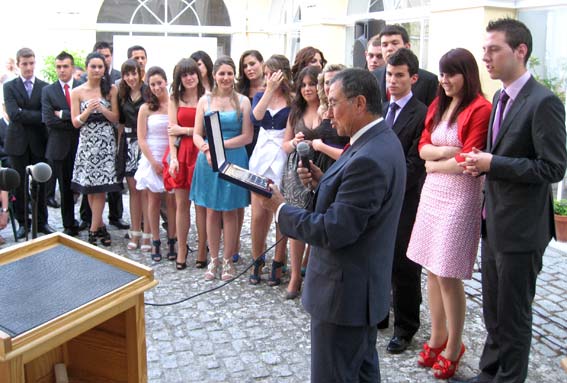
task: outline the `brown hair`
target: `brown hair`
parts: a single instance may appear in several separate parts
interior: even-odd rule
[[[216,74],[222,65],[226,65],[230,66],[236,75],[236,68],[233,60],[228,56],[220,56],[215,62],[213,66],[213,76]],[[236,110],[238,118],[241,118],[240,103],[237,92],[233,88],[232,94],[230,98],[231,103]],[[218,96],[218,86],[215,80],[212,92],[212,96]]]
[[[442,56],[439,63],[439,72],[450,75],[461,74],[464,78],[461,101],[449,117],[449,123],[454,123],[459,113],[469,105],[477,96],[482,94],[479,70],[475,59],[471,52],[463,48],[457,48],[449,51]],[[438,101],[437,109],[433,118],[433,128],[440,122],[443,115],[451,103],[452,98],[446,95],[440,84],[437,91]]]

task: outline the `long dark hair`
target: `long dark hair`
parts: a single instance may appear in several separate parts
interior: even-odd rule
[[[301,93],[301,89],[303,85],[303,79],[307,77],[317,86],[317,79],[320,72],[318,68],[311,66],[307,66],[301,70],[298,75],[296,83],[294,84],[295,88],[295,96],[293,100],[291,105],[291,109],[289,117],[290,124],[293,126],[301,119],[304,113],[307,108],[307,102],[303,97]],[[315,89],[315,95],[317,92]]]
[[[157,111],[160,106],[160,101],[152,92],[150,87],[151,86],[147,86],[145,90],[145,99],[151,111]],[[146,83],[149,85],[149,80],[151,76],[157,75],[161,76],[167,83],[167,77],[165,72],[162,68],[157,66],[152,66],[146,73]]]
[[[244,70],[244,59],[248,56],[254,56],[259,62],[262,66],[264,61],[263,57],[259,51],[255,50],[247,50],[240,56],[238,72],[238,76],[236,87],[237,91],[243,94],[248,97],[250,89],[250,81],[247,77]]]
[[[98,59],[102,60],[104,67],[104,74],[101,79],[100,84],[100,88],[102,97],[108,100],[108,98],[112,84],[110,78],[104,56],[97,52],[91,52],[87,57],[85,61],[85,65],[88,69],[89,62],[93,59]]]
[[[180,99],[182,99],[186,89],[183,85],[182,78],[184,74],[195,74],[198,76],[197,95],[197,99],[198,99],[205,94],[205,89],[202,80],[201,74],[197,64],[193,59],[189,58],[182,58],[176,65],[174,69],[173,76],[173,82],[171,86],[171,96],[174,101],[178,104]]]
[[[451,114],[448,119],[451,124],[455,122],[459,113],[467,107],[477,96],[482,94],[482,91],[478,67],[475,59],[471,52],[463,48],[457,48],[449,51],[442,56],[439,63],[439,72],[451,75],[459,74],[463,75],[464,81],[461,100],[459,104]],[[448,97],[440,84],[437,91],[438,101],[438,106],[432,122],[432,126],[436,126],[441,120],[443,115],[451,103],[453,97]]]
[[[213,63],[211,57],[205,52],[201,50],[198,50],[190,55],[190,58],[197,62],[198,62],[200,59],[205,66],[207,70],[207,78],[209,85],[211,88],[214,86],[213,71]]]
[[[305,47],[298,51],[295,57],[294,63],[291,69],[293,76],[293,81],[299,81],[299,74],[303,68],[309,66],[310,62],[314,57],[317,53],[321,56],[321,67],[323,68],[327,62],[323,54],[319,49],[309,46]]]
[[[137,61],[132,59],[128,59],[122,64],[121,69],[121,80],[118,86],[118,96],[119,102],[122,106],[127,100],[128,96],[130,96],[131,90],[130,86],[123,79],[126,74],[133,72],[137,74],[140,83],[144,82],[143,81],[141,73],[141,69]]]

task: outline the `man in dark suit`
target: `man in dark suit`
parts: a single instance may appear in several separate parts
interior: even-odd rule
[[[60,185],[61,201],[61,213],[65,234],[74,236],[78,234],[78,228],[74,215],[74,201],[71,183],[75,158],[79,137],[79,129],[74,128],[71,121],[70,104],[70,91],[82,82],[73,80],[74,62],[73,56],[66,52],[61,52],[55,59],[55,66],[58,78],[56,82],[43,88],[42,95],[42,118],[48,129],[48,138],[46,150],[46,157],[54,164],[54,173]]]
[[[567,161],[564,106],[556,96],[532,77],[525,67],[532,50],[532,37],[528,28],[521,22],[511,19],[499,19],[488,24],[483,59],[491,78],[501,80],[503,88],[494,95],[486,152],[475,150],[465,154],[465,170],[474,176],[486,173],[482,246],[482,280],[484,321],[488,333],[480,362],[481,374],[464,382],[524,382],[527,376],[532,328],[532,304],[535,293],[537,276],[541,269],[543,252],[555,234],[551,184],[564,179]],[[452,379],[457,383],[464,380]]]
[[[145,48],[139,45],[136,45],[129,47],[127,51],[127,55],[128,59],[132,59],[138,62],[140,66],[141,74],[143,81],[145,81],[145,76],[146,70],[145,70],[147,62],[147,54]]]
[[[122,219],[123,213],[123,209],[122,192],[111,192],[107,193],[107,196],[109,208],[109,223],[120,229],[129,229],[129,224]],[[121,72],[113,68],[113,45],[105,41],[97,41],[92,49],[104,56],[106,65],[109,69],[109,73],[111,83],[115,83],[121,79]],[[83,196],[80,211],[81,220],[80,229],[83,230],[89,226],[90,226],[91,212],[86,196]],[[82,81],[86,81],[87,74],[85,72],[82,77]]]
[[[418,144],[423,130],[427,107],[412,94],[412,86],[418,79],[418,58],[410,49],[401,48],[389,57],[386,69],[386,78],[387,86],[391,96],[390,103],[384,103],[384,114],[387,124],[391,127],[398,137],[404,150],[407,174],[404,201],[398,226],[392,275],[392,285],[394,317],[394,333],[387,347],[388,352],[396,354],[405,351],[419,328],[420,324],[421,286],[421,266],[407,258],[406,253],[415,219],[425,175],[424,161],[419,157]],[[386,317],[381,327],[387,327],[389,317]]]
[[[409,36],[405,28],[398,25],[386,25],[380,33],[379,36],[383,57],[387,61],[390,56],[400,48],[411,48],[411,44],[409,40]],[[436,96],[438,85],[438,78],[432,73],[422,69],[418,69],[418,80],[412,86],[412,92],[417,99],[426,105],[429,106]],[[385,67],[381,67],[373,72],[378,80],[382,97],[382,102],[389,102],[389,93],[386,88],[386,76]]]
[[[376,80],[370,72],[360,69],[345,69],[337,74],[332,81],[329,94],[330,118],[339,135],[350,137],[350,145],[339,159],[322,175],[320,169],[311,164],[311,173],[303,174],[301,178],[309,182],[309,177],[319,181],[313,197],[314,212],[285,204],[282,196],[276,188],[271,198],[262,200],[264,207],[276,213],[276,218],[283,234],[309,243],[312,247],[302,298],[303,305],[311,315],[311,381],[315,383],[324,382],[380,382],[380,376],[376,346],[377,324],[387,313],[390,303],[391,271],[397,225],[402,205],[406,176],[405,161],[401,145],[393,130],[386,126],[381,116],[380,92]]]
[[[35,54],[30,48],[22,48],[17,53],[16,58],[18,67],[20,71],[20,76],[5,83],[3,88],[6,112],[10,121],[6,134],[5,146],[6,154],[10,156],[11,165],[19,174],[22,181],[15,191],[15,217],[19,224],[19,228],[16,235],[17,239],[25,238],[25,226],[24,181],[27,166],[45,161],[45,150],[47,138],[47,130],[41,119],[41,96],[42,88],[48,84],[34,76],[35,65]],[[38,231],[47,235],[54,231],[48,224],[48,215],[46,203],[45,184],[40,184],[38,196]],[[36,184],[32,183],[32,191],[35,195]]]

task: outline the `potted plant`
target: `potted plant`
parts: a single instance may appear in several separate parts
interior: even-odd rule
[[[554,210],[556,237],[557,241],[563,242],[567,242],[567,200],[564,199],[560,200],[554,200]]]

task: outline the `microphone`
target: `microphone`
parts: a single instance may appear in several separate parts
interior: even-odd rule
[[[20,177],[17,171],[13,169],[7,168],[0,168],[0,190],[8,191],[14,189],[18,187],[20,183]]]
[[[310,171],[310,165],[309,160],[310,148],[308,143],[302,141],[298,143],[296,149],[300,158],[303,167]]]
[[[43,162],[40,162],[34,165],[27,165],[26,170],[27,174],[31,174],[32,180],[41,183],[47,182],[51,178],[52,172],[51,167],[47,164]]]

